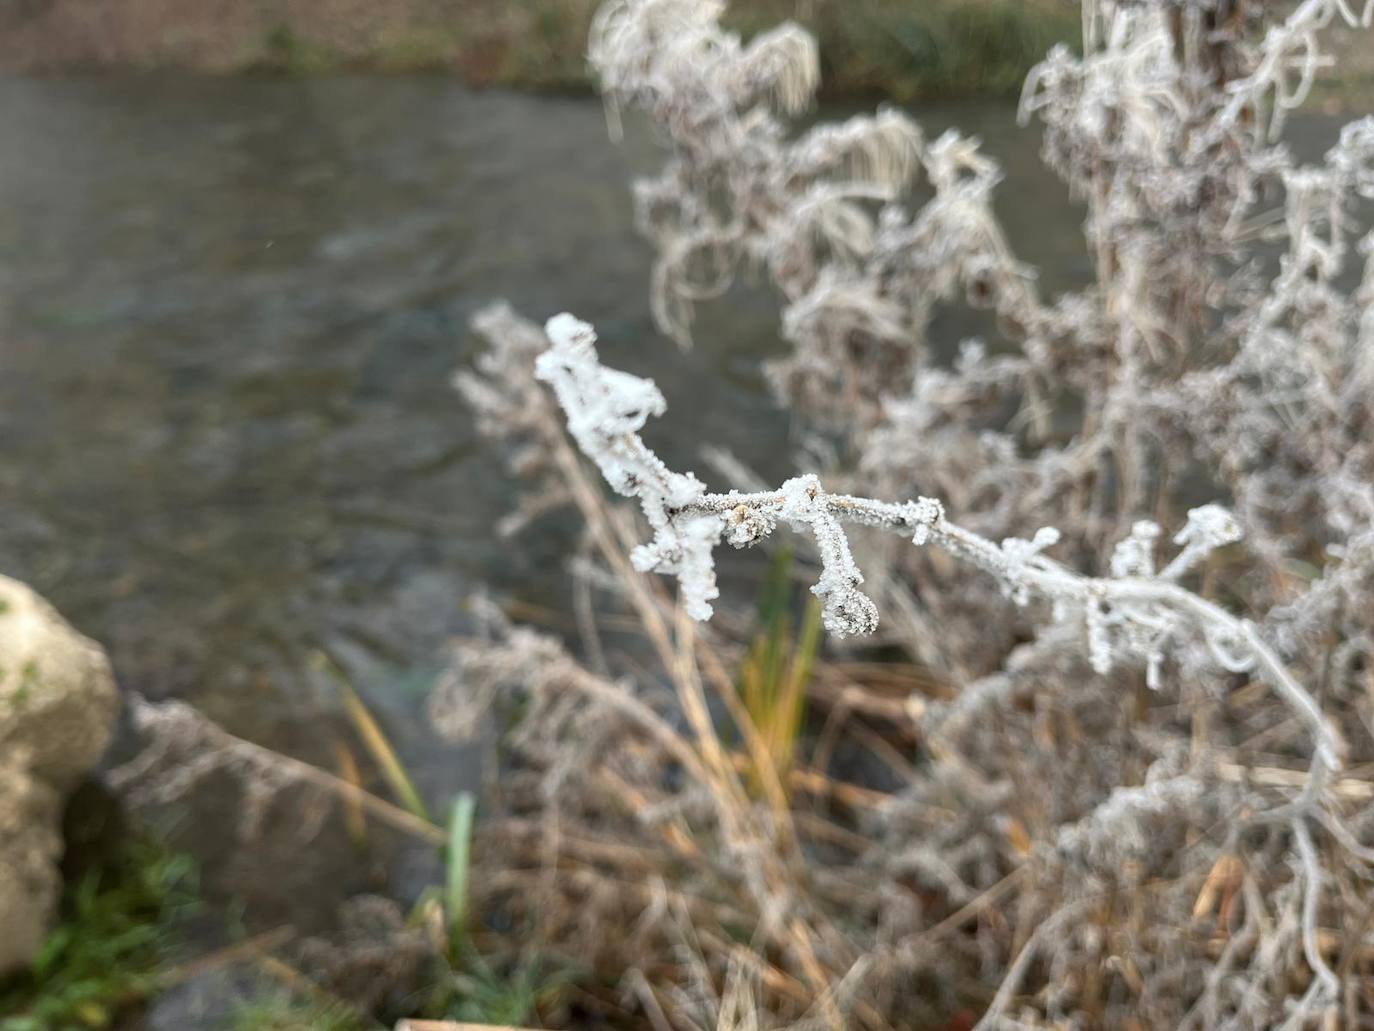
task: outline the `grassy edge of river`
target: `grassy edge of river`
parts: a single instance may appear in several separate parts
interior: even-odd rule
[[[452,75],[470,86],[557,92],[589,92],[591,87],[584,56],[588,26],[600,0],[287,0],[281,4],[215,3],[210,0],[128,0],[116,5],[92,5],[84,0],[25,0],[0,13],[0,70],[15,73],[178,70],[218,74],[254,73],[314,75],[342,72],[425,73]],[[726,19],[747,35],[791,18],[814,32],[820,43],[824,94],[832,99],[880,96],[903,104],[919,99],[1014,95],[1030,69],[1055,42],[1079,43],[1081,27],[1077,0],[789,0],[734,0]],[[1341,63],[1318,84],[1317,98],[1322,107],[1354,112],[1374,110],[1374,50],[1352,39],[1337,42]]]
[[[590,88],[584,56],[588,25],[601,0],[385,0],[363,6],[350,0],[260,5],[189,0],[171,6],[160,0],[133,0],[102,10],[80,0],[31,0],[0,17],[0,67],[13,72],[55,73],[96,70],[188,70],[227,74],[253,71],[311,75],[340,71],[432,72],[456,75],[470,85],[581,92]],[[919,4],[890,0],[741,0],[730,7],[733,24],[747,34],[791,17],[810,28],[820,39],[825,87],[831,96],[882,95],[901,102],[919,97],[996,95],[1015,92],[1028,69],[1056,42],[1078,40],[1079,16],[1073,0],[932,0]]]

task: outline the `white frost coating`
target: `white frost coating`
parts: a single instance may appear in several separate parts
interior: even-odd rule
[[[1189,511],[1187,525],[1174,536],[1174,543],[1183,545],[1184,549],[1166,568],[1161,575],[1166,579],[1174,580],[1188,571],[1214,550],[1240,540],[1243,533],[1231,513],[1220,505],[1209,504]]]
[[[1078,574],[1042,554],[1060,539],[1057,529],[1042,526],[1030,540],[1007,538],[1000,546],[945,519],[939,502],[926,497],[902,505],[827,492],[814,474],[788,480],[775,492],[709,494],[695,476],[671,472],[637,435],[649,416],[665,412],[665,400],[652,383],[600,365],[593,328],[565,314],[550,320],[545,330],[552,346],[536,360],[536,377],[552,385],[575,439],[619,493],[639,499],[655,536],[632,554],[637,569],[677,574],[688,613],[698,619],[708,619],[716,589],[712,551],[723,534],[737,547],[753,543],[772,532],[779,520],[813,535],[824,567],[813,592],[823,600],[825,628],[838,636],[871,632],[877,625],[876,606],[858,588],[863,581],[842,526],[844,522],[897,531],[919,542],[930,542],[994,575],[1019,603],[1035,597],[1051,601],[1057,620],[1077,614],[1084,628],[1085,649],[1093,670],[1105,674],[1119,661],[1144,661],[1150,686],[1157,687],[1165,643],[1187,635],[1203,643],[1223,670],[1255,670],[1306,723],[1314,737],[1317,762],[1329,769],[1338,769],[1344,745],[1317,705],[1251,624],[1170,581],[1170,571],[1191,566],[1210,550],[1238,539],[1241,529],[1225,509],[1213,504],[1190,511],[1188,526],[1174,538],[1185,548],[1159,577],[1143,575],[1149,565],[1146,550],[1158,528],[1137,522],[1131,540],[1118,549],[1120,568],[1132,574],[1100,578]]]
[[[701,499],[706,489],[693,475],[671,472],[636,436],[650,415],[661,415],[666,409],[664,398],[652,381],[601,366],[595,350],[596,333],[591,326],[565,313],[549,319],[544,330],[553,346],[536,361],[536,377],[552,386],[568,418],[568,429],[584,453],[594,460],[608,483],[621,495],[638,498],[655,536],[651,542],[636,549],[630,558],[637,570],[673,573],[679,576],[685,609],[697,621],[711,618],[711,600],[718,596],[711,553],[725,525],[720,515],[698,513],[680,514],[685,507]]]
[[[907,517],[915,527],[912,538],[912,543],[918,547],[923,546],[929,542],[931,528],[944,519],[944,510],[942,504],[935,499],[923,497],[909,503]]]
[[[854,561],[847,538],[834,514],[827,507],[825,494],[816,476],[809,474],[786,481],[780,489],[779,517],[796,529],[809,529],[813,535],[822,560],[822,575],[811,591],[824,602],[823,621],[827,630],[839,636],[870,633],[877,628],[878,616],[875,604],[857,588],[865,579]]]
[[[1111,562],[1112,575],[1117,577],[1134,576],[1150,577],[1154,575],[1154,553],[1155,543],[1161,532],[1161,528],[1151,520],[1140,520],[1133,525],[1131,535],[1119,542],[1114,550]]]
[[[1013,590],[1012,596],[1018,605],[1025,605],[1029,600],[1024,575],[1026,564],[1030,559],[1056,544],[1060,538],[1060,532],[1052,527],[1043,527],[1036,531],[1033,539],[1007,538],[1002,541],[1001,548],[1005,560],[1008,584]]]

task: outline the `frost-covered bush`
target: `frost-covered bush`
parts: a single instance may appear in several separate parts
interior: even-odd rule
[[[1001,173],[973,139],[951,132],[931,141],[900,111],[795,131],[787,122],[809,103],[818,80],[815,44],[794,25],[745,41],[721,28],[713,0],[609,0],[595,22],[590,52],[610,109],[641,108],[670,148],[664,171],[634,187],[639,224],[656,248],[652,306],[661,330],[688,347],[694,308],[723,293],[742,270],[757,270],[777,288],[787,355],[767,368],[775,395],[834,458],[774,488],[712,491],[693,474],[668,469],[639,435],[666,407],[654,384],[599,364],[592,327],[564,314],[538,329],[501,310],[478,323],[493,349],[461,385],[491,433],[520,440],[521,469],[542,484],[524,510],[574,500],[610,577],[584,566],[582,579],[631,598],[689,715],[703,668],[735,722],[729,679],[710,675],[702,647],[730,652],[730,636],[690,637],[635,571],[675,576],[686,616],[711,618],[720,546],[755,546],[787,527],[810,541],[827,629],[901,648],[935,683],[893,710],[846,682],[844,696],[920,743],[898,789],[841,821],[850,852],[835,858],[835,835],[795,839],[778,810],[755,828],[748,799],[674,811],[685,827],[741,865],[766,965],[758,992],[764,1017],[918,1026],[971,1004],[987,1026],[1307,1027],[1374,1024],[1370,890],[1374,851],[1374,519],[1374,117],[1349,123],[1319,165],[1300,165],[1281,142],[1284,123],[1324,65],[1328,34],[1370,27],[1374,4],[1305,0],[1283,9],[1229,0],[1084,1],[1084,55],[1057,48],[1027,78],[1020,114],[1043,127],[1044,158],[1086,208],[1085,237],[1096,275],[1086,288],[1049,299],[1011,248],[992,209]],[[956,302],[992,312],[998,332],[942,362],[930,332],[936,307]],[[551,387],[574,443],[616,493],[638,501],[648,534],[598,505],[535,380]],[[837,906],[821,883],[846,876],[869,886],[852,907]],[[719,744],[698,711],[683,738],[708,757]],[[733,950],[706,946],[708,981],[722,982]],[[915,211],[904,203],[918,175],[933,195]],[[619,690],[646,703],[651,684],[621,681]],[[729,781],[719,770],[696,781],[708,795]],[[640,787],[663,794],[661,765]],[[805,934],[776,914],[794,905]]]

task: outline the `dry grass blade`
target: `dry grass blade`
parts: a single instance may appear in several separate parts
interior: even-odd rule
[[[340,666],[322,651],[314,656],[317,667],[327,672],[338,690],[346,714],[366,748],[402,806],[418,819],[430,821],[427,809],[414,783],[386,735],[349,682]]]
[[[345,826],[350,839],[356,847],[365,846],[367,839],[366,813],[355,796],[347,796],[340,799],[343,807]],[[364,789],[360,770],[352,751],[346,744],[341,741],[336,743],[335,748],[340,778],[360,791]]]
[[[163,800],[186,790],[195,782],[184,775],[189,753],[195,756],[194,769],[201,774],[219,767],[237,771],[240,776],[255,777],[269,784],[300,784],[357,805],[382,824],[432,844],[443,845],[446,839],[443,828],[330,772],[231,734],[182,703],[173,701],[154,703],[134,694],[125,703],[137,729],[151,738],[147,750],[126,764],[109,771],[108,780],[134,804]]]

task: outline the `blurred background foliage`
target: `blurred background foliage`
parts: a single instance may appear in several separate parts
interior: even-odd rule
[[[95,6],[86,0],[11,0],[0,7],[0,65],[11,71],[58,71],[94,68],[192,69],[219,72],[266,71],[289,74],[317,74],[336,71],[446,72],[476,86],[502,86],[559,91],[589,89],[583,56],[588,25],[599,0],[285,0],[267,4],[243,0],[132,0]],[[1068,0],[740,0],[730,5],[731,23],[747,34],[791,17],[810,28],[820,39],[825,87],[833,97],[880,93],[899,99],[1015,92],[1028,68],[1056,41],[1075,42],[1079,34],[1078,5]]]

